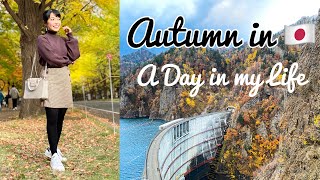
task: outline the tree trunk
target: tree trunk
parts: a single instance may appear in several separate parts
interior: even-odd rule
[[[41,27],[43,26],[42,15],[44,8],[40,8],[38,4],[34,3],[33,0],[22,0],[24,1],[19,1],[18,5],[19,9],[18,15],[20,18],[23,24],[27,29],[31,33],[25,33],[22,29],[20,39],[21,52],[21,56],[23,80],[22,85],[24,91],[25,85],[25,80],[30,76],[33,58],[34,54],[37,50],[37,36],[41,34]],[[31,116],[40,114],[41,111],[43,111],[40,105],[40,100],[28,100],[22,99],[21,110],[19,116],[21,118],[25,118]],[[39,77],[42,66],[38,62],[39,59],[37,54],[36,65],[36,69]]]

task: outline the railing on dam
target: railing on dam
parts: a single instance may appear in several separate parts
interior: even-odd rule
[[[165,124],[159,127],[161,131],[153,141],[150,146],[147,158],[154,158],[151,161],[147,159],[146,164],[144,178],[147,179],[161,179],[165,180],[174,179],[185,179],[185,176],[194,169],[199,167],[216,157],[216,149],[222,144],[224,133],[227,127],[230,114],[230,112],[218,112],[189,118],[176,120]]]

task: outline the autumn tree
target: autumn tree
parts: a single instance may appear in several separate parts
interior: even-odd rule
[[[22,65],[22,79],[24,80],[30,75],[33,56],[37,48],[36,42],[37,36],[41,34],[41,29],[43,25],[42,16],[43,13],[47,7],[52,6],[53,0],[47,2],[44,0],[40,1],[26,0],[16,0],[12,1],[6,0],[2,0],[1,3],[17,24],[21,33],[20,34],[21,59]],[[32,115],[39,114],[41,109],[39,100],[22,100],[22,106],[19,117],[22,118]],[[40,66],[38,63],[37,67],[38,71],[42,68]],[[23,87],[24,90],[24,84]]]
[[[12,19],[9,14],[4,11],[4,7],[0,6],[0,47],[0,77],[2,84],[0,87],[4,92],[9,91],[9,85],[15,84],[20,90],[20,83],[14,83],[17,82],[22,82],[22,69],[20,60],[19,49],[20,49],[19,44],[19,32],[18,28],[15,23]]]

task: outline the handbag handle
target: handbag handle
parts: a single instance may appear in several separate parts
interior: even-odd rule
[[[35,68],[36,77],[37,75],[38,77],[35,63],[36,59],[37,51],[35,51],[33,59],[32,68],[30,76],[31,79],[32,77],[33,71]],[[45,68],[45,72],[43,76],[44,80],[46,78],[47,70],[47,63],[46,61]]]
[[[38,78],[33,78],[35,79],[32,83],[31,80],[27,80],[27,85],[29,89],[29,90],[34,91],[37,87],[39,85],[40,81]],[[34,82],[35,81],[37,82]]]
[[[36,54],[36,50],[33,57],[32,70],[31,71],[30,78],[32,78],[32,76],[34,68],[35,68],[36,76],[37,74],[36,67],[35,66]]]

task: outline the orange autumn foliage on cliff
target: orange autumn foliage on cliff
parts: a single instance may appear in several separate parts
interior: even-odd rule
[[[250,151],[249,149],[248,152],[248,163],[250,167],[254,167],[257,168],[261,166],[266,161],[270,159],[273,155],[278,146],[279,142],[279,139],[274,138],[271,136],[270,136],[267,138],[266,139],[259,135],[256,135],[253,140]]]
[[[225,162],[229,172],[232,174],[237,170],[242,174],[246,175],[251,176],[255,170],[259,168],[264,164],[268,162],[273,156],[279,144],[279,137],[274,137],[268,130],[270,127],[271,120],[279,109],[278,99],[272,96],[267,97],[269,98],[263,99],[247,109],[242,110],[238,118],[238,124],[233,128],[229,128],[226,133],[224,137],[225,143],[228,144],[227,149],[223,156],[223,162]],[[258,134],[262,124],[265,126],[267,135]]]

